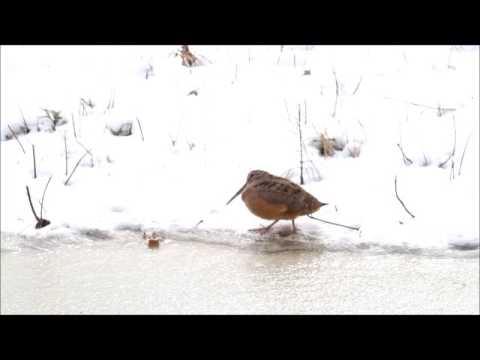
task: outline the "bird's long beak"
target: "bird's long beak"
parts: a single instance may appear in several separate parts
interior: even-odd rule
[[[231,202],[244,190],[247,185],[247,183],[245,183],[238,191],[226,204],[227,205]]]
[[[327,203],[321,203],[320,201],[320,207],[327,205],[329,204]]]

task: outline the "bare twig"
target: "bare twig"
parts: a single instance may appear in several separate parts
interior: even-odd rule
[[[33,158],[34,172],[34,178],[35,180],[37,176],[36,169],[36,163],[35,148],[33,144],[32,145]]]
[[[400,100],[389,97],[384,97],[384,99],[389,100],[399,101],[407,104],[427,109],[436,110],[439,117],[449,112],[455,112],[457,108],[445,108],[438,106],[434,106],[422,104],[417,103],[408,101]]]
[[[42,218],[43,212],[43,206],[45,194],[49,184],[52,177],[53,176],[50,176],[44,189],[43,196],[42,194],[41,207],[40,217],[42,220],[43,216]]]
[[[26,154],[25,149],[24,150],[23,146],[18,138],[16,134],[10,126],[9,124],[8,127],[12,133],[14,137],[20,146],[22,150],[24,153],[25,154]]]
[[[458,171],[458,176],[460,176],[464,158],[466,150],[473,132],[472,132],[467,139],[464,149],[462,154],[460,163]]]
[[[336,96],[334,105],[334,109],[332,115],[332,117],[336,117],[336,112],[338,99],[339,93],[339,86],[338,81],[335,70],[333,70],[333,74],[335,79],[336,89]]]
[[[24,115],[22,110],[20,108],[21,116],[22,114],[22,119],[26,129],[26,130],[27,135],[30,131],[30,128],[29,128]]]
[[[29,189],[28,185],[27,187],[26,185],[27,194],[30,206],[34,216],[37,222],[41,221],[40,220],[40,219],[37,215],[34,208],[32,203],[30,194]]]
[[[450,180],[453,180],[455,176],[455,163],[453,159],[452,158],[451,169],[450,176]]]
[[[37,216],[32,203],[30,194],[28,186],[26,186],[27,194],[30,206],[35,218],[37,222],[35,226],[37,229],[44,227],[50,224],[50,221]],[[48,182],[47,185],[48,187]]]
[[[438,166],[442,168],[443,168],[448,161],[454,157],[456,148],[456,130],[455,121],[455,117],[453,117],[453,123],[454,137],[453,148],[447,159]],[[452,167],[453,165],[453,159],[452,161]]]
[[[92,152],[77,139],[77,143],[88,153],[91,159],[91,167],[94,167],[94,158]]]
[[[403,150],[403,149],[399,143],[397,143],[397,145],[400,150],[402,154],[403,158],[405,164],[411,164],[414,162],[406,156]]]
[[[298,108],[298,129],[299,135],[300,155],[300,184],[302,185],[304,184],[303,171],[303,151],[302,146],[303,142],[302,140],[301,121],[301,107],[299,103]]]
[[[413,218],[415,218],[415,217],[406,207],[404,203],[400,198],[397,191],[397,176],[395,176],[395,191],[396,197],[401,204],[402,206],[409,215]]]
[[[316,220],[319,221],[333,225],[344,227],[352,230],[356,230],[356,231],[360,230],[360,227],[344,225],[328,221],[317,218],[311,215],[307,215],[308,217]]]
[[[65,176],[69,175],[68,174],[68,156],[67,147],[66,134],[64,134],[64,142],[65,158]]]
[[[79,141],[77,139],[77,143],[93,158],[93,155],[90,150]]]
[[[304,100],[304,120],[305,118],[304,122],[305,126],[307,123],[307,107],[306,100]]]
[[[72,122],[74,137],[77,138],[76,130],[75,125],[74,116],[72,112]]]
[[[138,116],[136,119],[139,126],[140,132],[141,132],[142,140],[143,141],[144,141],[144,137],[143,132],[140,121],[139,122]]]
[[[85,152],[85,153],[78,161],[72,171],[70,175],[65,182],[64,185],[67,185],[69,180],[70,180],[75,171],[79,165],[80,163],[83,159],[88,153],[89,152]]]
[[[355,89],[352,94],[353,95],[355,95],[357,92],[359,88],[362,81],[363,77],[361,76],[358,83],[357,84],[356,88]]]

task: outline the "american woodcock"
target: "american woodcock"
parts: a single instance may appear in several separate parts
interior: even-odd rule
[[[261,218],[275,221],[267,227],[258,229],[251,229],[251,231],[258,231],[265,234],[272,226],[280,220],[292,220],[292,232],[296,233],[295,220],[297,217],[310,214],[316,212],[321,207],[327,204],[321,202],[298,185],[285,178],[275,176],[260,170],[253,170],[248,174],[246,183],[240,189],[227,203],[227,205],[241,193],[242,199],[250,211],[255,215]]]

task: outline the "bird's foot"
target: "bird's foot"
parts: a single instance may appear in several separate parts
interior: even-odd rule
[[[252,232],[256,232],[262,235],[266,234],[268,232],[269,228],[262,227],[262,228],[249,229],[248,231]]]

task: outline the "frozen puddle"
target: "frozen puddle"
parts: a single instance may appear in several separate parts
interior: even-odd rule
[[[1,273],[1,312],[23,314],[240,314],[287,313],[293,314],[398,313],[420,314],[429,313],[479,313],[479,265],[478,250],[423,250],[376,248],[373,244],[341,249],[333,247],[319,237],[311,234],[282,237],[277,234],[263,238],[255,234],[240,234],[234,231],[203,230],[197,231],[179,228],[175,231],[162,233],[164,240],[158,249],[148,249],[139,231],[106,232],[97,230],[84,230],[75,236],[51,236],[38,239],[15,237],[2,234]]]

